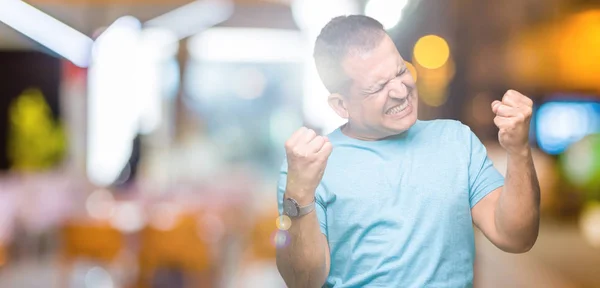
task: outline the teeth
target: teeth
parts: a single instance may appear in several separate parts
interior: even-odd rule
[[[390,109],[385,113],[388,115],[393,115],[401,112],[405,109],[406,109],[409,103],[408,104],[408,100],[405,100],[403,103]]]

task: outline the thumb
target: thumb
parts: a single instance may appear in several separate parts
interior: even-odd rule
[[[493,101],[491,105],[492,109],[492,111],[495,113],[493,114],[497,114],[498,108],[500,106],[502,102],[497,100]]]

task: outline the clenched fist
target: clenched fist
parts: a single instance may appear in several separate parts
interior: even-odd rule
[[[493,112],[497,116],[493,119],[495,124],[499,129],[499,133],[498,137],[501,145],[509,154],[522,154],[529,150],[529,145],[528,141],[529,133],[530,121],[532,114],[533,101],[525,95],[513,90],[508,90],[504,95],[501,101],[495,101],[491,104]]]
[[[327,138],[316,134],[313,130],[303,127],[298,130],[286,141],[285,146],[287,157],[288,166],[287,185],[286,193],[293,193],[293,195],[286,195],[294,198],[303,204],[308,204],[314,199],[315,191],[323,176],[328,158],[332,151],[332,145]]]

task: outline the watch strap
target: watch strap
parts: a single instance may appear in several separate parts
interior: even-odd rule
[[[316,198],[314,198],[312,202],[309,204],[305,206],[299,207],[299,212],[298,217],[305,215],[311,212],[315,209]]]

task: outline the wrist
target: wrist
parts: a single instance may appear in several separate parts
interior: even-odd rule
[[[286,186],[286,190],[284,195],[284,199],[287,198],[293,198],[301,205],[305,205],[310,203],[314,200],[316,188],[316,185],[311,185],[304,182],[306,181],[294,181],[294,177],[289,177]]]
[[[532,154],[531,152],[531,148],[528,146],[525,147],[508,151],[508,156],[509,158],[518,159],[526,159],[531,158]]]
[[[315,200],[315,196],[314,193],[294,193],[294,191],[287,190],[284,195],[284,200],[290,198],[294,199],[300,206],[305,206],[310,204]]]

